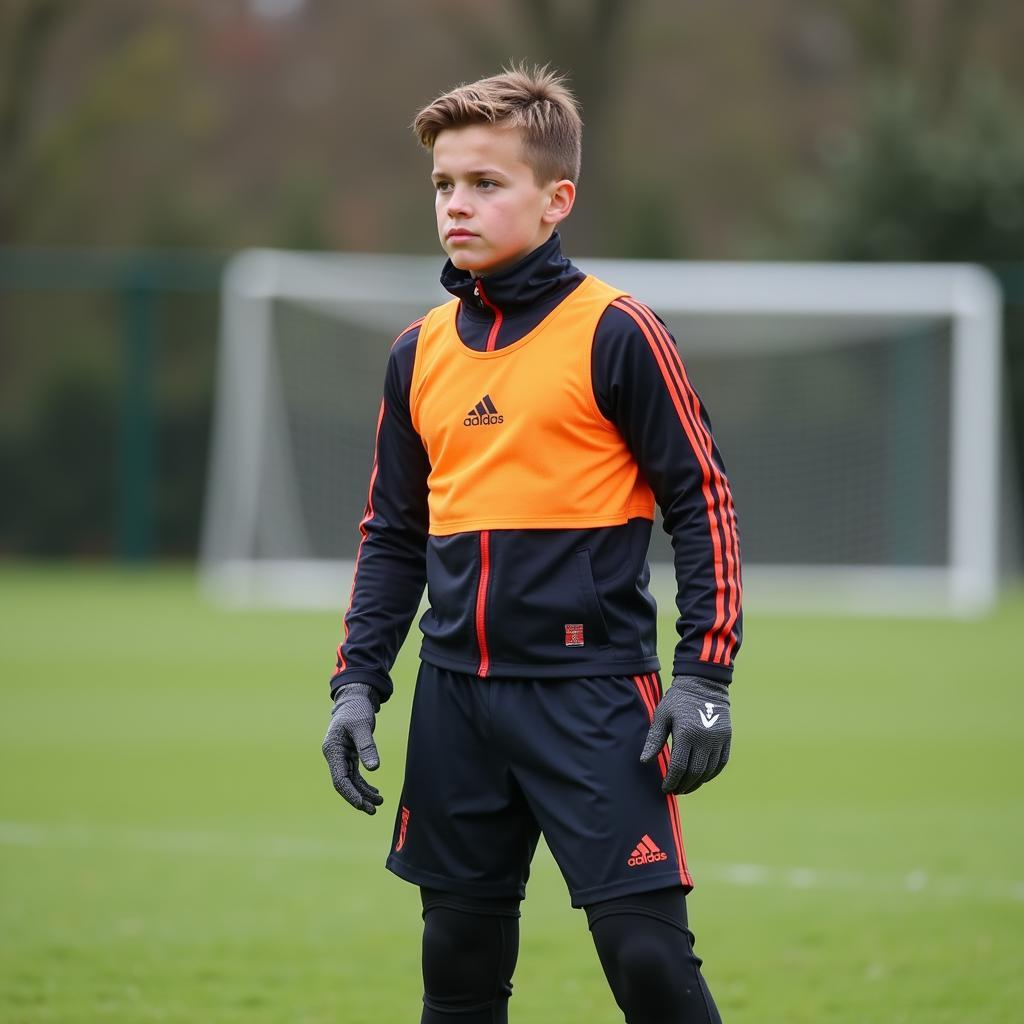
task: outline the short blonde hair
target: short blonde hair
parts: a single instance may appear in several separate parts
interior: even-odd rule
[[[431,150],[439,134],[446,129],[482,124],[521,129],[525,161],[530,165],[539,184],[565,179],[578,182],[581,161],[582,127],[579,105],[562,76],[548,66],[528,68],[524,65],[512,65],[497,75],[459,86],[439,96],[416,115],[412,128],[424,148]]]

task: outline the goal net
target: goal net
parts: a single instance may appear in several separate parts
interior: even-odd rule
[[[1000,493],[1000,295],[990,277],[977,267],[957,265],[755,264],[585,260],[580,267],[630,292],[659,312],[674,333],[690,375],[708,408],[731,483],[738,513],[747,605],[775,610],[919,614],[974,614],[996,599]],[[233,259],[225,275],[214,429],[201,552],[202,583],[215,598],[229,603],[339,608],[346,603],[367,489],[377,412],[390,343],[404,326],[447,297],[437,282],[440,259],[375,255],[318,255],[254,249]],[[660,601],[672,601],[671,550],[657,528],[651,552],[653,586]]]

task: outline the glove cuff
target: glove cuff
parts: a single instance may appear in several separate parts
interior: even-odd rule
[[[368,684],[354,682],[344,684],[335,691],[334,710],[338,708],[344,699],[349,700],[353,697],[363,697],[369,700],[376,714],[380,709],[380,695],[374,687]]]
[[[705,693],[710,692],[717,695],[721,699],[728,701],[729,684],[720,680],[706,678],[708,677],[687,674],[674,676],[672,685],[688,690],[699,690]]]

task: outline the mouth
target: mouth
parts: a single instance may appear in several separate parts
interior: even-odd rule
[[[446,240],[453,241],[477,237],[475,233],[462,228],[454,228],[445,233]]]

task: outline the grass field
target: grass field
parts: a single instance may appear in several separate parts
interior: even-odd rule
[[[0,1016],[3,1022],[326,1022],[402,1024],[419,1020],[417,892],[383,870],[400,783],[415,650],[407,648],[396,671],[398,693],[379,718],[384,813],[371,820],[348,809],[333,792],[319,748],[327,718],[325,675],[338,630],[338,614],[224,613],[201,604],[190,572],[7,567],[0,572]],[[1012,1023],[1024,1020],[1024,672],[1018,646],[1024,627],[1024,598],[1017,594],[983,623],[775,619],[750,615],[733,696],[736,738],[729,771],[680,805],[689,856],[698,883],[689,905],[706,973],[728,1024]],[[571,910],[558,872],[542,847],[524,908],[522,952],[511,1010],[517,1023],[621,1021],[603,982],[581,913]],[[671,624],[662,626],[663,654],[671,648]]]

